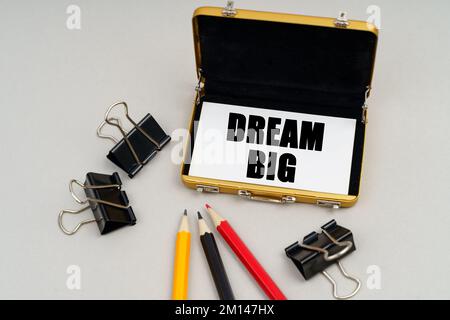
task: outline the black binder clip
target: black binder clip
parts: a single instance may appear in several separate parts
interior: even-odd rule
[[[97,129],[97,133],[98,137],[113,141],[115,145],[108,153],[107,158],[109,159],[123,170],[132,178],[155,156],[157,152],[163,148],[171,139],[164,131],[150,114],[147,114],[138,124],[129,116],[127,103],[123,102],[118,102],[109,107],[105,115],[104,120]],[[111,110],[120,105],[124,106],[126,119],[134,125],[129,133],[123,127],[119,118],[110,116]],[[118,128],[123,137],[120,141],[113,136],[103,134],[102,129],[107,124]]]
[[[305,279],[306,281],[320,272],[330,281],[333,287],[333,296],[337,299],[347,299],[353,297],[359,290],[361,286],[360,280],[348,274],[342,265],[340,259],[356,250],[352,232],[344,227],[337,225],[336,220],[332,220],[321,227],[323,233],[312,232],[304,238],[302,243],[296,242],[285,249],[286,254],[294,263]],[[339,296],[337,292],[337,285],[335,281],[325,270],[327,267],[336,262],[340,270],[345,277],[355,282],[357,285],[354,291],[347,295],[343,296]]]
[[[136,218],[132,209],[125,191],[121,191],[121,187],[122,183],[117,172],[109,175],[94,173],[88,173],[84,184],[74,179],[70,181],[69,186],[70,193],[77,203],[82,204],[88,204],[79,210],[62,210],[59,214],[58,220],[59,226],[64,233],[68,235],[72,235],[78,231],[80,227],[87,223],[96,222],[101,234],[103,235],[127,225],[134,225],[136,222]],[[63,224],[63,216],[65,213],[76,214],[80,213],[88,209],[90,207],[95,218],[82,221],[72,230],[67,230]],[[82,200],[74,193],[74,184],[84,189],[86,199]]]

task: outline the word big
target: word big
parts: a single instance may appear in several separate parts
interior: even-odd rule
[[[235,142],[245,142],[251,144],[255,144],[307,150],[322,151],[325,124],[320,122],[302,121],[299,130],[297,120],[286,119],[281,128],[282,118],[270,117],[267,120],[263,117],[255,115],[248,115],[248,121],[245,115],[231,112],[229,115],[227,131],[227,140]],[[269,152],[267,156],[263,151],[257,150],[250,150],[249,153],[246,178],[261,179],[265,177],[268,180],[275,180],[275,176],[282,182],[294,183],[297,160],[293,154],[289,153],[283,153],[278,157],[278,152]]]

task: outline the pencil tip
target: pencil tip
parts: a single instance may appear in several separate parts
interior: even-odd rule
[[[187,216],[187,209],[184,210],[184,215]]]
[[[210,205],[206,203],[205,206],[207,209],[211,208],[211,206]]]
[[[203,219],[203,218],[200,212],[198,211],[197,210],[198,219]]]

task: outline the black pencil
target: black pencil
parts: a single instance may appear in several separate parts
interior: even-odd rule
[[[199,231],[201,243],[206,257],[208,262],[211,273],[219,296],[220,300],[234,300],[235,298],[228,278],[213,234],[208,227],[206,223],[198,211],[199,227]]]

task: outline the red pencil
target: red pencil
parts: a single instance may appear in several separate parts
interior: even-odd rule
[[[271,301],[272,300],[286,300],[285,296],[254,256],[230,225],[227,220],[224,219],[207,204],[206,203],[206,208],[217,229],[236,255],[244,265]]]

